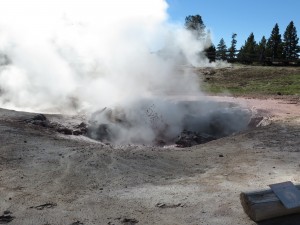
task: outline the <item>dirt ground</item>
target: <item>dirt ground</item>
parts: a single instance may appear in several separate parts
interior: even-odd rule
[[[152,225],[156,224],[163,225],[203,224],[220,225],[252,225],[257,224],[249,219],[243,211],[239,198],[240,192],[268,188],[269,184],[286,181],[300,183],[300,103],[287,99],[254,99],[223,97],[212,97],[216,100],[239,103],[243,107],[248,107],[272,121],[270,125],[247,130],[234,135],[189,148],[138,146],[113,146],[100,143],[81,136],[66,136],[38,126],[28,124],[23,121],[32,117],[33,114],[0,109],[0,206],[0,223],[16,224],[53,225],[59,224],[74,225],[90,225],[95,224],[114,225]],[[299,215],[257,223],[261,225],[272,224],[299,224]],[[62,120],[67,119],[53,115],[50,119]]]

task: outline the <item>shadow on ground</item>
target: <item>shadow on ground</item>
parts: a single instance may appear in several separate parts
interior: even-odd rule
[[[285,216],[264,221],[257,223],[257,225],[299,225],[300,223],[300,214],[295,214],[293,215]]]

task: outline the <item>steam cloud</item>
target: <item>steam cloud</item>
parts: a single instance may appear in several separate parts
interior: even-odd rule
[[[95,125],[106,123],[117,127],[111,131],[116,131],[119,142],[130,142],[134,140],[147,143],[154,140],[156,125],[166,135],[171,137],[178,134],[182,128],[182,122],[186,114],[186,110],[179,106],[166,100],[166,96],[187,94],[200,95],[198,78],[190,70],[184,69],[183,65],[190,65],[199,66],[208,64],[208,60],[204,58],[200,59],[199,54],[209,43],[209,37],[204,41],[195,40],[191,34],[183,28],[167,22],[168,16],[166,12],[168,5],[164,0],[128,0],[124,1],[116,0],[63,0],[59,1],[47,0],[1,0],[0,7],[0,107],[19,109],[30,111],[59,112],[93,112],[107,107],[106,113],[100,115],[94,114],[93,118]],[[110,108],[115,115],[118,111],[126,118],[127,124],[114,124],[107,113]],[[150,121],[154,114],[159,118],[156,122]],[[153,115],[148,114],[152,109]]]

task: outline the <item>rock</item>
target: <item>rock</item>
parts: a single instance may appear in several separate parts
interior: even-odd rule
[[[176,204],[171,204],[161,203],[157,203],[155,206],[159,208],[171,208],[184,207],[184,204],[180,203]]]
[[[77,135],[75,136],[87,134],[88,129],[86,124],[84,123],[82,123],[73,127],[70,128],[60,124],[56,123],[52,123],[52,126],[55,127],[57,132],[67,135]]]
[[[264,127],[270,125],[272,123],[271,119],[267,117],[263,117],[263,119],[258,123],[256,127]]]
[[[88,127],[86,123],[83,122],[81,123],[73,128],[75,128],[75,130],[73,130],[73,135],[80,135],[87,134],[88,130]]]
[[[43,114],[39,114],[35,116],[31,119],[33,120],[46,121],[47,119],[45,115]]]
[[[202,144],[216,139],[211,136],[210,136],[203,134],[200,135],[199,133],[190,131],[184,130],[178,138],[178,140],[174,143],[177,144],[177,147],[190,147],[198,144]]]
[[[83,223],[79,221],[75,221],[77,222],[74,222],[70,225],[83,225]]]
[[[79,128],[87,128],[87,124],[83,122],[78,125],[74,127],[81,129]]]
[[[61,126],[57,128],[56,131],[63,134],[68,135],[72,135],[73,134],[72,130],[66,127],[62,126]]]
[[[73,132],[73,135],[79,136],[77,135],[82,135],[83,134],[81,130],[73,130],[72,134]]]
[[[252,117],[248,125],[249,128],[253,128],[257,127],[257,126],[263,119],[263,117],[262,116],[258,116],[256,117]]]
[[[87,124],[83,122],[71,128],[65,126],[59,123],[55,122],[51,122],[47,119],[45,115],[41,114],[38,114],[32,118],[25,120],[25,122],[47,128],[55,129],[58,132],[67,135],[82,135],[87,134],[88,128],[87,129]]]
[[[4,211],[3,215],[0,216],[0,224],[6,224],[11,222],[15,217],[11,216],[11,212],[7,210],[5,211]]]
[[[131,219],[129,218],[125,218],[121,220],[121,224],[122,223],[126,225],[134,225],[138,223],[138,220],[134,219],[135,218]]]
[[[57,206],[57,204],[55,203],[48,203],[40,205],[36,206],[29,207],[32,208],[39,210],[42,210],[46,208],[53,208]]]
[[[25,122],[40,126],[44,127],[48,127],[50,124],[49,120],[47,119],[45,115],[41,114],[39,114],[37,115],[32,118],[25,120]]]

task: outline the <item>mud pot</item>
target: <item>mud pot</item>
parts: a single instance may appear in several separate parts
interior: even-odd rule
[[[151,124],[156,128],[151,143],[143,144],[138,141],[129,144],[127,139],[114,139],[110,136],[105,138],[89,133],[97,131],[102,124],[107,124],[107,130],[97,132],[114,132],[114,127],[131,127],[135,125],[128,115],[124,116],[110,117],[117,114],[107,109],[97,114],[106,117],[105,122],[84,116],[44,115],[13,111],[4,109],[0,109],[0,223],[14,224],[113,224],[117,225],[128,224],[195,224],[230,225],[234,224],[255,225],[243,211],[239,198],[240,192],[268,188],[269,184],[287,181],[299,183],[300,131],[300,104],[280,99],[249,99],[216,97],[212,107],[201,108],[194,97],[189,97],[182,100],[176,97],[175,105],[187,109],[180,128],[171,133],[161,119]],[[298,224],[299,218],[296,214],[290,217],[266,221],[258,224]],[[187,144],[175,144],[186,134]],[[173,134],[166,137],[162,136],[162,130]]]
[[[176,126],[174,126],[174,120],[168,118],[170,112],[156,111],[155,103],[151,102],[140,108],[135,108],[142,121],[136,121],[136,118],[130,119],[126,114],[125,110],[118,108],[114,109],[104,108],[93,113],[89,118],[87,115],[84,121],[75,123],[71,121],[66,125],[66,121],[62,120],[58,121],[51,121],[43,114],[38,114],[28,119],[24,120],[24,122],[46,128],[67,135],[83,135],[107,144],[116,144],[120,145],[133,144],[137,145],[141,144],[153,146],[169,146],[176,145],[176,147],[190,147],[195,145],[202,144],[259,126],[265,126],[271,123],[269,118],[258,112],[246,107],[242,107],[238,104],[225,102],[220,102],[213,100],[202,100],[196,101],[167,101],[163,102],[170,107],[181,112],[176,121]],[[124,135],[124,131],[130,133],[134,130],[141,129],[142,126],[145,132],[144,137],[136,133],[128,137]],[[146,136],[150,130],[149,137]]]

